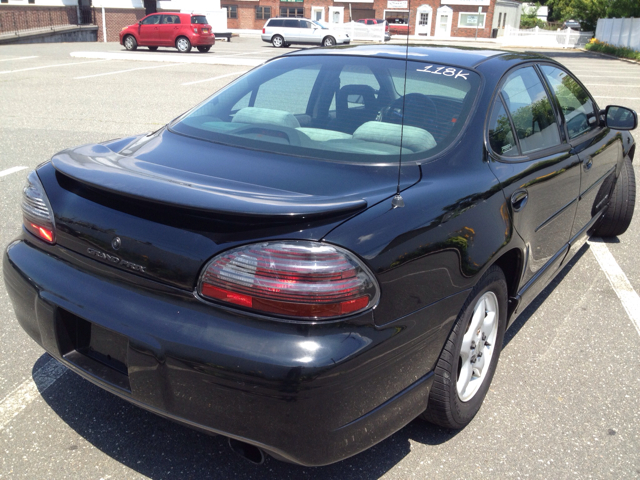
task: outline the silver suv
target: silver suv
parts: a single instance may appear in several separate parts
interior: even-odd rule
[[[317,22],[308,19],[294,18],[271,18],[266,23],[263,28],[261,37],[264,42],[270,42],[275,48],[287,47],[291,44],[310,44],[326,46],[330,46],[338,44],[349,44],[350,40],[349,35],[339,30],[326,27]]]

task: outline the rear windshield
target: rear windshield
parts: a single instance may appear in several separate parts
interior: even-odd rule
[[[250,72],[214,95],[169,126],[174,132],[218,143],[270,152],[288,154],[324,160],[376,164],[397,162],[402,154],[402,160],[420,160],[438,153],[452,143],[459,134],[474,102],[479,84],[478,74],[463,68],[411,61],[406,63],[406,80],[404,60],[338,55],[315,55],[280,58]]]
[[[191,23],[194,24],[206,24],[208,23],[205,15],[198,15],[196,16],[192,16],[191,19]]]

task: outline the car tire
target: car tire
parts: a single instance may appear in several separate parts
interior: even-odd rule
[[[479,410],[488,390],[494,374],[502,347],[506,323],[508,292],[504,274],[500,268],[492,266],[483,276],[469,295],[457,319],[438,360],[434,373],[435,377],[429,397],[427,410],[422,414],[422,418],[434,424],[451,429],[460,429],[469,424]]]
[[[158,49],[158,47],[156,46],[148,46],[150,47],[146,47],[151,51],[157,51]]]
[[[323,39],[322,44],[325,47],[327,47],[335,45],[336,43],[335,39],[331,36],[328,36]]]
[[[622,168],[613,190],[611,200],[603,216],[598,222],[593,233],[595,236],[608,237],[614,237],[622,234],[626,231],[630,224],[633,216],[636,196],[636,187],[635,176],[632,163],[629,158],[625,158],[623,162]]]
[[[199,46],[198,45],[197,50],[202,53],[206,53],[210,51],[211,47],[212,46]]]
[[[192,47],[191,43],[187,37],[181,36],[176,39],[176,41],[175,45],[179,52],[183,53],[187,53],[191,51]]]
[[[138,45],[136,39],[132,35],[128,35],[124,37],[123,43],[126,49],[130,51],[134,51],[136,50]]]
[[[276,48],[281,48],[285,46],[285,43],[283,37],[279,35],[275,35],[271,40],[272,45]]]

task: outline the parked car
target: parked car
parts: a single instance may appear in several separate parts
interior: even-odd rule
[[[188,53],[194,46],[202,53],[208,52],[215,43],[215,36],[204,15],[177,13],[162,14],[158,13],[146,16],[137,23],[123,28],[119,35],[120,43],[128,50],[136,50],[138,46],[146,46],[152,51],[156,51],[160,47],[174,47],[183,53]]]
[[[367,18],[365,19],[361,19],[357,20],[357,23],[361,23],[367,25],[380,25],[385,24],[384,41],[389,41],[390,37],[389,26],[387,21],[383,19],[371,19]]]
[[[562,26],[561,29],[564,30],[569,28],[573,30],[581,30],[581,25],[578,21],[574,20],[567,20],[565,21],[564,21]]]
[[[396,35],[404,35],[408,34],[409,30],[408,19],[405,18],[393,17],[386,18],[389,25],[390,33]]]
[[[293,44],[300,44],[330,46],[341,44],[349,44],[350,40],[349,35],[335,28],[329,28],[318,22],[309,19],[293,18],[270,18],[265,24],[263,28],[261,38],[264,42],[271,43],[275,48],[287,47]]]
[[[6,248],[3,265],[5,284],[19,323],[40,346],[78,375],[138,406],[191,427],[229,437],[232,449],[258,463],[266,455],[304,465],[324,465],[355,455],[391,435],[418,416],[445,428],[464,428],[478,412],[493,378],[506,330],[583,245],[588,235],[617,236],[627,229],[634,211],[635,183],[632,164],[636,147],[629,131],[637,126],[637,113],[622,106],[601,107],[567,68],[544,56],[497,51],[397,45],[372,45],[302,50],[267,61],[154,133],[62,150],[29,174],[22,198],[23,233]]]

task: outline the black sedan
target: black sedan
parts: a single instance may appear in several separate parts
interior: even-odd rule
[[[617,105],[601,109],[575,76],[548,57],[493,51],[391,46],[358,46],[295,52],[270,61],[242,77],[156,132],[62,151],[28,175],[23,197],[24,230],[6,250],[3,266],[5,282],[18,320],[26,332],[55,358],[86,379],[140,407],[201,430],[227,436],[233,449],[256,462],[270,456],[302,465],[324,465],[347,458],[383,440],[418,416],[443,427],[461,429],[478,413],[495,371],[506,329],[591,235],[616,236],[626,231],[633,214],[636,190],[633,172],[635,112]]]

